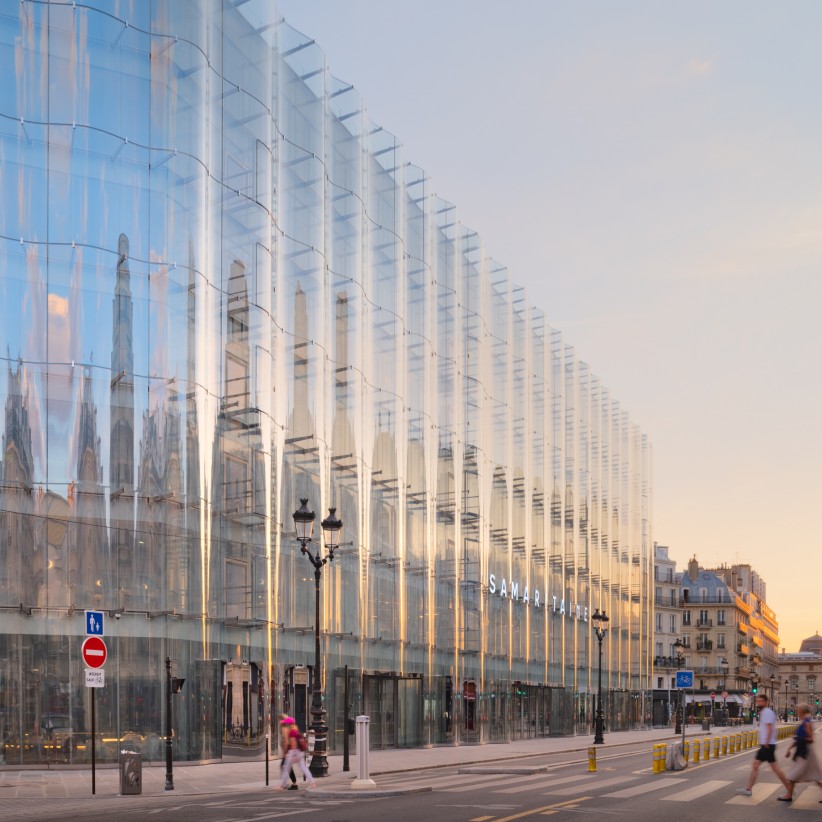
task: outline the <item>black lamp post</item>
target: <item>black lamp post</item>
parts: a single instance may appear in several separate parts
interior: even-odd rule
[[[771,707],[775,709],[775,690],[776,676],[772,673],[769,678],[770,678],[771,688]]]
[[[170,657],[166,657],[165,663],[166,673],[166,769],[165,790],[174,790],[173,774],[172,727],[172,694],[179,693],[182,689],[185,679],[171,676],[171,661]]]
[[[301,506],[293,515],[297,539],[301,545],[301,552],[306,555],[314,568],[315,578],[315,661],[311,712],[312,720],[311,728],[314,733],[314,748],[309,770],[314,777],[328,776],[327,743],[328,728],[325,719],[326,713],[323,704],[320,635],[320,581],[323,566],[333,559],[334,550],[338,547],[342,521],[336,516],[336,508],[330,508],[328,517],[322,521],[321,526],[323,531],[326,555],[322,557],[320,549],[313,553],[308,547],[311,543],[315,514],[308,506],[308,498],[300,498]]]
[[[678,703],[676,711],[676,724],[674,733],[678,735],[682,733],[682,692],[680,688]],[[675,651],[677,663],[677,669],[681,668],[684,662],[683,650],[686,645],[678,638],[673,644]]]
[[[608,629],[609,618],[604,610],[600,613],[598,607],[592,616],[595,631],[599,645],[598,689],[597,708],[595,722],[595,735],[594,744],[604,744],[604,727],[602,701],[602,644],[604,636]]]
[[[785,692],[784,715],[784,719],[787,723],[788,719],[788,694],[789,680],[786,678],[784,682],[785,686]]]

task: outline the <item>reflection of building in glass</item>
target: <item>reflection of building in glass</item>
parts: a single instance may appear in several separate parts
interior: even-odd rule
[[[372,744],[381,747],[502,740],[592,731],[596,659],[589,613],[604,608],[612,619],[603,657],[607,726],[616,731],[650,720],[653,546],[651,445],[618,403],[460,219],[456,207],[436,196],[424,171],[407,163],[396,138],[372,124],[355,89],[330,75],[318,45],[280,21],[269,4],[188,5],[158,0],[131,6],[118,18],[83,5],[20,3],[0,26],[0,69],[11,81],[0,89],[2,204],[0,211],[0,407],[4,408],[0,481],[0,741],[5,762],[83,761],[89,697],[79,660],[84,608],[104,610],[110,658],[97,718],[111,760],[124,740],[151,755],[161,747],[165,656],[187,683],[175,714],[175,756],[191,759],[219,758],[225,743],[264,744],[265,717],[286,711],[303,716],[315,675],[323,675],[332,749],[341,747],[345,666],[353,710],[371,714]],[[323,672],[313,671],[314,576],[293,535],[292,513],[305,495],[321,519],[335,505],[344,523],[341,546],[322,576]],[[60,745],[43,742],[59,726]],[[47,70],[50,94],[39,93]]]

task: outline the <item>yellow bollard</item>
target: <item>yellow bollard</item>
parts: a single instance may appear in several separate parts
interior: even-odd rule
[[[721,739],[721,755],[726,756],[728,753],[728,737],[724,735]]]
[[[665,766],[667,745],[664,743],[658,743],[653,745],[653,773],[661,773],[665,771]]]
[[[597,772],[596,747],[588,747],[588,772]]]
[[[689,759],[690,753],[690,740],[685,739],[683,746],[683,754],[685,762],[687,763]]]
[[[729,738],[729,743],[730,751],[729,749],[730,754],[734,754],[736,751],[736,734],[731,734]]]
[[[721,742],[720,737],[715,737],[713,740],[713,756],[716,760],[720,755],[720,748]]]
[[[702,750],[703,759],[706,761],[710,760],[711,748],[711,739],[707,738],[703,741],[703,752]]]
[[[693,760],[694,764],[698,764],[700,760],[700,740],[694,740],[693,749]]]

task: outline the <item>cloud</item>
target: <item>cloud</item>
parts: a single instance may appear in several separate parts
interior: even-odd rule
[[[707,76],[713,73],[714,68],[714,64],[711,60],[707,59],[694,58],[688,62],[686,69],[687,73],[694,76]]]

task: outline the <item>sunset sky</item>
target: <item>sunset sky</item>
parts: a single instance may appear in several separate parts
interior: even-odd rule
[[[426,169],[438,194],[457,205],[462,222],[481,233],[489,255],[502,262],[629,412],[654,443],[655,541],[667,545],[681,570],[694,554],[703,566],[748,561],[767,582],[768,603],[778,614],[782,647],[792,650],[822,626],[816,580],[822,549],[815,524],[822,508],[822,323],[822,2],[547,2],[460,0],[277,0],[279,13],[324,48],[331,72],[359,89],[372,118],[404,143],[404,158]]]

